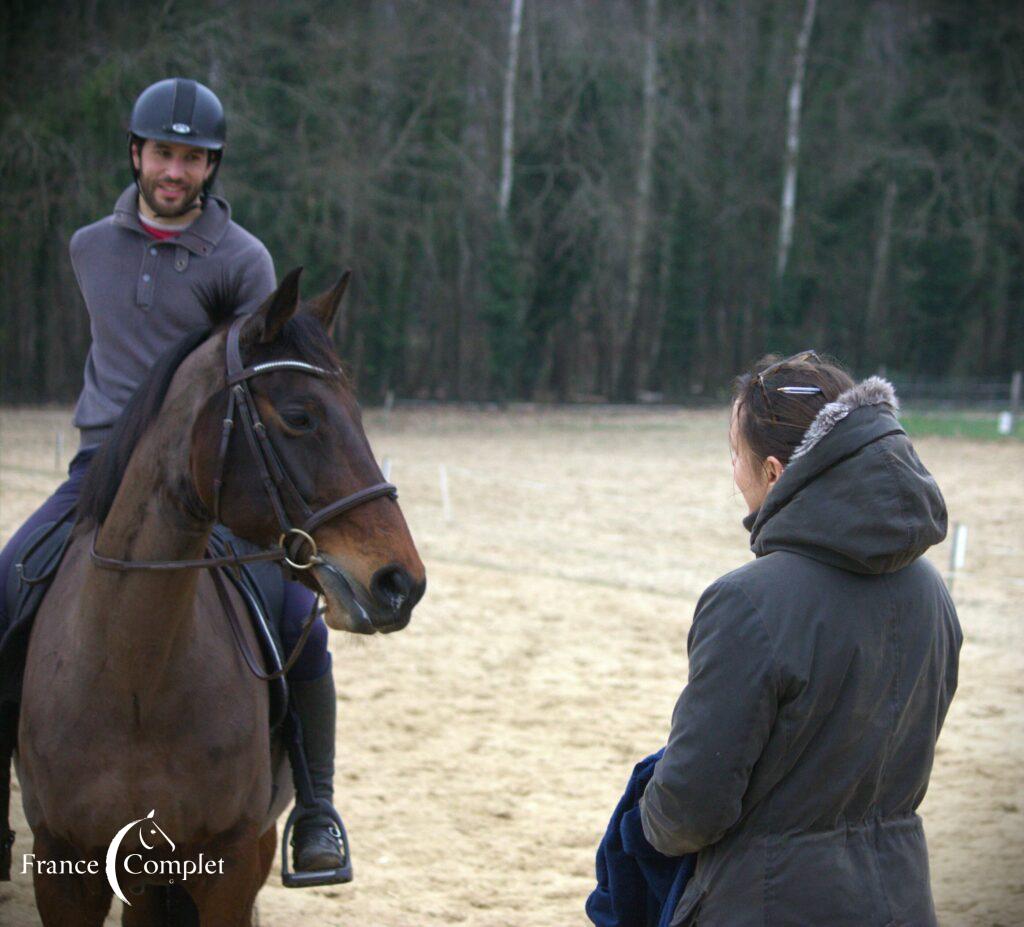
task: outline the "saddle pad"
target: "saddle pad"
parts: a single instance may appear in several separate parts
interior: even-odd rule
[[[69,519],[55,526],[56,522],[45,523],[28,536],[14,559],[15,565],[9,576],[3,578],[8,626],[0,629],[0,705],[20,702],[21,687],[28,642],[34,616],[50,585],[50,580],[32,585],[21,581],[18,569],[20,565],[26,576],[33,577],[56,573],[56,568],[65,553],[73,522]],[[52,529],[50,537],[43,537]],[[26,560],[26,551],[31,553]]]

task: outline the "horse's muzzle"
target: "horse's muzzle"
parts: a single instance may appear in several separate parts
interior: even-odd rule
[[[326,621],[331,628],[361,634],[392,633],[408,626],[414,605],[424,596],[425,580],[415,583],[402,567],[394,565],[377,570],[372,579],[368,590],[351,578],[340,565],[325,557],[312,571],[327,601]]]
[[[406,627],[411,619],[412,610],[424,595],[426,583],[424,579],[416,583],[405,569],[398,565],[392,565],[377,571],[370,582],[370,592],[376,608],[373,620],[375,627],[383,633],[390,633]]]

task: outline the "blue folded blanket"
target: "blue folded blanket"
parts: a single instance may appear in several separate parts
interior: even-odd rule
[[[635,766],[625,791],[613,813],[596,855],[597,886],[587,899],[585,912],[596,927],[668,927],[674,911],[694,869],[696,856],[668,857],[655,850],[644,836],[640,816],[639,801],[658,761],[663,753],[663,749],[643,760]]]

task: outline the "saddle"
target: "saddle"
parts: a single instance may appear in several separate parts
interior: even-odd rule
[[[35,616],[67,550],[74,524],[72,511],[60,521],[43,525],[29,536],[15,558],[15,570],[7,577],[0,577],[7,607],[8,625],[0,628],[0,882],[9,880],[14,833],[9,828],[10,765],[17,742],[18,714],[27,649]],[[281,612],[284,590],[282,572],[275,562],[241,564],[221,571],[237,590],[245,603],[267,672],[276,672],[283,664],[283,647],[276,618]],[[216,556],[257,551],[257,547],[233,535],[219,524],[210,536],[210,553]],[[288,691],[284,676],[270,680],[270,725],[272,730],[277,730],[288,715]]]

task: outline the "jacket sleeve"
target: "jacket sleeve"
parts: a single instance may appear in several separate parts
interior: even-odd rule
[[[239,277],[237,285],[238,304],[234,315],[245,315],[257,310],[276,288],[276,281],[274,265],[270,253],[264,246],[260,245],[246,260],[240,262]]]
[[[699,601],[688,640],[689,679],[675,706],[668,744],[641,799],[641,819],[646,838],[661,853],[674,857],[697,851],[718,841],[738,820],[750,775],[768,740],[777,711],[778,675],[769,634],[760,615],[742,590],[724,579],[710,587]]]

